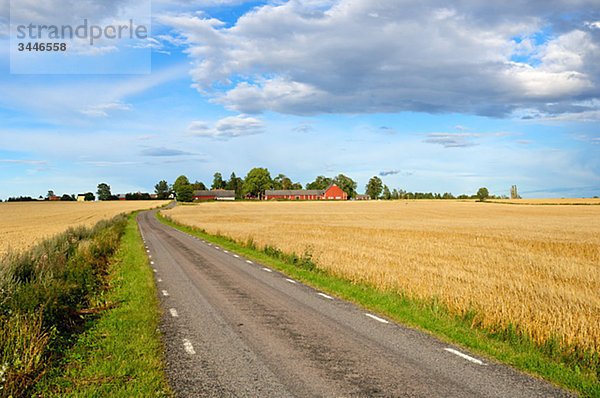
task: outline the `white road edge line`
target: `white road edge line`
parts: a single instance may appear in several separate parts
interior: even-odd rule
[[[154,265],[154,261],[150,261],[150,264],[153,265]]]
[[[157,282],[162,282],[163,281],[160,277],[159,279],[158,277]]]
[[[193,346],[189,340],[187,339],[183,339],[183,343],[185,351],[189,354],[191,355],[195,355],[196,353]]]
[[[389,323],[388,321],[384,319],[369,313],[366,313],[365,315],[379,322],[387,324]]]
[[[225,253],[229,253],[229,251],[225,250],[222,251]]]
[[[173,316],[171,317],[179,317],[177,310],[175,308],[171,308],[169,310],[171,315]]]
[[[232,255],[236,258],[239,258],[239,256],[235,254]]]
[[[485,364],[481,361],[475,358],[471,357],[456,350],[451,348],[445,348],[445,350],[458,356],[469,361],[480,365],[484,365]]]
[[[163,297],[164,296],[169,296],[169,292],[168,294],[167,290],[162,290]]]
[[[253,264],[253,262],[249,260],[246,260],[247,263],[252,264]]]
[[[273,272],[271,269],[264,267],[266,268],[262,268],[262,270],[270,273]]]
[[[291,279],[286,278],[286,281],[290,282],[288,283],[296,284],[297,282]]]
[[[317,293],[318,295],[323,297],[327,299],[333,300],[333,297],[327,295],[323,293]]]
[[[157,269],[153,269],[153,272],[156,273],[159,271]]]

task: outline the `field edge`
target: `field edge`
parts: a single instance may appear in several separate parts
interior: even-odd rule
[[[262,249],[238,242],[228,237],[210,234],[198,228],[175,222],[165,215],[156,212],[157,219],[166,225],[217,244],[230,251],[237,253],[278,270],[302,282],[389,318],[400,324],[417,329],[432,335],[445,342],[455,344],[466,348],[477,354],[505,364],[530,375],[541,378],[555,385],[588,397],[600,397],[600,383],[595,372],[583,370],[577,363],[564,363],[561,359],[549,356],[537,345],[525,337],[515,332],[494,333],[481,328],[473,327],[472,317],[458,317],[448,311],[435,300],[421,300],[390,292],[382,292],[369,285],[351,282],[345,279],[330,275],[295,255],[283,253],[276,248],[270,247]]]
[[[107,311],[96,319],[90,321],[90,327],[77,340],[65,355],[58,366],[54,367],[37,385],[37,396],[67,396],[71,397],[100,396],[108,397],[139,396],[171,397],[172,393],[166,379],[164,355],[164,349],[159,328],[161,319],[160,305],[152,273],[135,216],[140,210],[129,214],[124,235],[121,239],[121,246],[114,259],[110,271],[110,289],[102,299],[110,302],[119,303],[117,307]]]

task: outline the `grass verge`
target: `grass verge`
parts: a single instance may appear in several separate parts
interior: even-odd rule
[[[159,303],[156,293],[153,277],[137,225],[134,214],[129,216],[119,250],[110,265],[108,272],[108,288],[98,300],[116,304],[115,308],[109,309],[86,322],[86,330],[78,336],[61,360],[37,385],[34,396],[87,397],[160,397],[172,395],[164,377],[163,356],[163,349],[158,328],[160,321]]]
[[[518,328],[494,332],[473,325],[474,313],[464,317],[459,317],[449,311],[435,300],[419,300],[393,292],[384,292],[366,284],[356,283],[331,275],[316,266],[309,254],[301,255],[283,253],[274,247],[257,248],[251,240],[241,243],[224,236],[208,234],[201,229],[177,223],[157,212],[157,218],[165,224],[218,245],[226,249],[276,269],[300,281],[387,317],[397,322],[429,333],[444,341],[462,346],[479,355],[493,359],[511,366],[526,373],[542,378],[558,386],[575,392],[584,397],[600,397],[600,369],[595,365],[591,367],[574,358],[567,358],[552,345],[540,346],[518,332]],[[597,364],[597,360],[591,362]]]

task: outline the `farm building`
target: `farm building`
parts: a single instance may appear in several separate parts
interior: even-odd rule
[[[366,194],[358,194],[355,196],[355,200],[371,200],[371,199],[370,195]]]
[[[331,184],[327,189],[323,190],[269,190],[265,191],[264,200],[270,200],[284,199],[291,200],[347,200],[347,194],[335,184]]]
[[[84,202],[85,200],[85,194],[78,194],[77,197],[77,201],[80,202]]]
[[[235,200],[235,190],[195,190],[193,196],[194,200]]]

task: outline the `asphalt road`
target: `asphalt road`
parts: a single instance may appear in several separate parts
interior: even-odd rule
[[[523,374],[508,367],[476,356],[415,330],[402,326],[293,280],[278,272],[160,223],[151,211],[138,214],[138,221],[155,274],[156,284],[164,310],[161,328],[166,348],[167,376],[175,393],[181,397],[479,397],[562,397],[571,395],[545,382]]]

